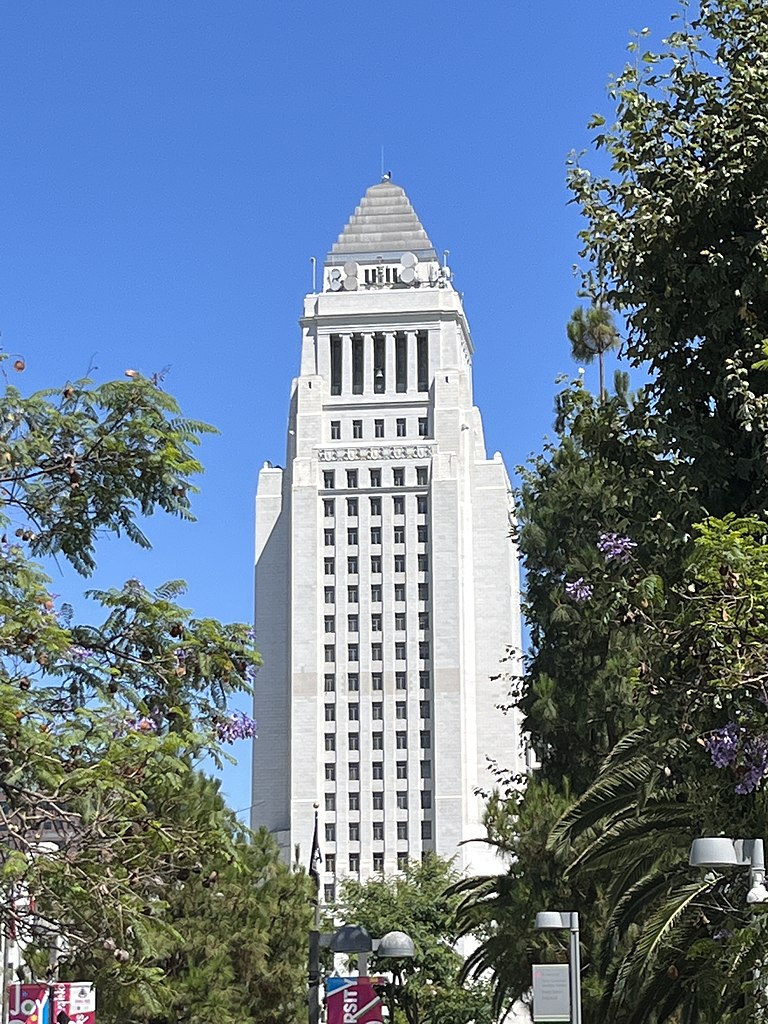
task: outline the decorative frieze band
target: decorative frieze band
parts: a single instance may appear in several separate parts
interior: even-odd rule
[[[396,445],[324,448],[318,450],[318,460],[325,462],[361,461],[376,460],[431,459],[432,451],[431,446],[420,444],[414,445]]]

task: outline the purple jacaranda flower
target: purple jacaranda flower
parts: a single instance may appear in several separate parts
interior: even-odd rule
[[[257,723],[245,713],[237,711],[224,719],[217,722],[215,727],[219,740],[225,743],[232,743],[237,740],[254,738],[256,735]]]
[[[589,601],[593,595],[593,588],[582,576],[574,581],[565,583],[565,591],[568,597],[578,603],[583,603]]]
[[[749,739],[743,744],[743,759],[745,771],[735,789],[736,793],[744,795],[755,791],[768,773],[768,742],[765,737],[757,736]]]
[[[608,562],[613,561],[621,563],[626,563],[630,559],[632,550],[638,545],[628,537],[612,532],[605,532],[600,534],[597,543],[597,548]]]
[[[93,655],[93,651],[91,649],[78,645],[72,645],[69,649],[69,656],[75,661],[82,661]]]
[[[719,768],[731,767],[735,763],[738,753],[739,738],[742,731],[733,721],[712,732],[704,741],[704,745],[710,756],[713,764]]]

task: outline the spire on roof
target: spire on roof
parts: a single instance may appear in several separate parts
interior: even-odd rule
[[[331,250],[328,261],[334,263],[355,256],[393,255],[411,251],[421,259],[437,259],[437,254],[403,189],[389,180],[389,176],[385,174],[385,179],[369,188]]]

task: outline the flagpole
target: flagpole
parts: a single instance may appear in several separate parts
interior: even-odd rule
[[[314,883],[315,888],[314,911],[314,927],[309,934],[308,983],[308,1024],[319,1024],[320,1016],[320,866],[322,859],[319,843],[318,803],[314,803],[314,825],[313,840],[310,858],[309,873]]]

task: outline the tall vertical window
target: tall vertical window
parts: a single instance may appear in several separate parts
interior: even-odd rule
[[[417,388],[419,392],[428,392],[428,336],[426,331],[418,331],[417,336]]]
[[[374,434],[375,438],[384,438],[384,419],[375,419],[374,422]]]
[[[363,336],[358,334],[352,336],[352,389],[354,394],[363,394],[364,359],[363,350]]]
[[[340,395],[342,384],[342,340],[340,335],[335,334],[330,337],[331,390],[331,395]]]
[[[396,433],[397,437],[406,437],[406,418],[398,418],[396,421]]]
[[[395,336],[395,364],[396,392],[403,393],[407,391],[407,335],[403,332],[398,332]]]
[[[418,435],[421,437],[428,437],[428,417],[420,417],[418,420]]]
[[[352,426],[353,428],[352,433],[353,439],[361,439],[363,436],[363,427],[362,420],[352,420]]]
[[[373,346],[374,393],[378,394],[384,394],[386,386],[385,336],[382,333],[374,334]],[[377,436],[383,436],[383,430],[382,434]]]
[[[331,439],[334,440],[339,440],[341,436],[341,426],[340,421],[336,420],[337,421],[331,421],[330,427]]]

